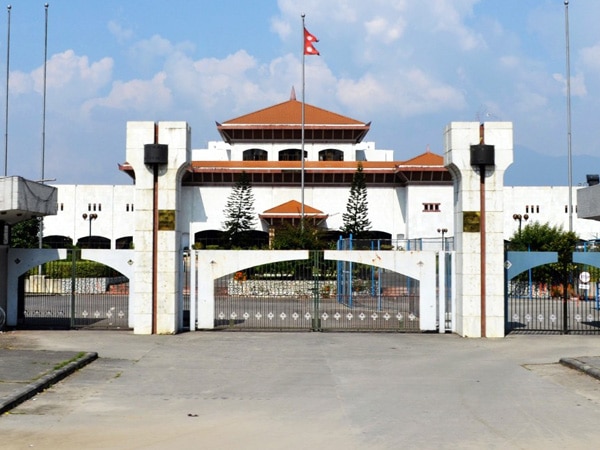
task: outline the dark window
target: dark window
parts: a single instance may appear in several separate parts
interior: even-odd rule
[[[281,150],[279,153],[279,160],[282,161],[300,161],[301,159],[301,152],[303,152],[299,149],[284,149],[286,150]],[[306,150],[305,152],[304,150],[304,158],[306,158],[307,154]]]
[[[266,161],[268,158],[268,152],[264,150],[256,148],[252,149],[244,150],[243,155],[243,160],[246,161]]]
[[[343,161],[343,151],[336,149],[324,149],[326,150],[321,150],[319,153],[319,160],[322,161]]]

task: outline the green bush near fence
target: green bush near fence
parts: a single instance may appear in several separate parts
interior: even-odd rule
[[[120,276],[121,274],[110,267],[94,261],[80,260],[75,263],[76,278],[95,278]],[[67,278],[71,278],[73,269],[73,265],[72,261],[53,261],[42,266],[42,274],[51,279]],[[28,275],[38,275],[38,269],[34,268],[29,271]]]

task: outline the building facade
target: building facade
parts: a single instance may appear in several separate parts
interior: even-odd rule
[[[444,163],[443,156],[427,151],[407,161],[393,161],[393,150],[377,149],[374,142],[364,141],[371,125],[306,104],[304,128],[301,123],[302,104],[293,96],[287,101],[216,125],[223,140],[208,143],[207,149],[192,149],[181,178],[181,209],[179,219],[190,226],[182,238],[183,246],[191,247],[223,229],[226,201],[242,172],[249,176],[254,195],[255,229],[266,234],[276,221],[312,218],[324,229],[334,232],[342,227],[353,175],[361,163],[367,182],[369,217],[375,235],[395,240],[420,240],[427,242],[442,239],[441,230],[446,238],[454,236],[452,178]],[[135,175],[129,163],[125,162],[119,168],[131,177],[131,185],[58,185],[57,215],[44,219],[44,243],[53,247],[74,245],[118,249],[134,247]],[[504,239],[508,240],[521,227],[534,221],[568,228],[568,186],[520,187],[504,187]],[[573,229],[584,240],[597,239],[600,228],[596,222],[577,217],[577,188],[573,192]]]

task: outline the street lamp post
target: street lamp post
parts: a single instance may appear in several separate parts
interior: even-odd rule
[[[514,220],[519,222],[518,231],[519,237],[521,236],[522,220],[523,220],[527,221],[529,217],[528,214],[520,215],[522,214],[513,214],[513,218]]]
[[[445,249],[445,239],[444,237],[448,230],[447,228],[438,228],[436,232],[441,233],[442,239],[442,251],[446,250]]]
[[[98,217],[97,213],[92,213],[88,215],[89,214],[85,213],[82,216],[83,219],[88,221],[89,225],[88,244],[88,246],[91,245],[92,227],[92,221],[97,219]]]

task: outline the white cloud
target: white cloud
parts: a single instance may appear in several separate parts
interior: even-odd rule
[[[161,72],[157,74],[150,80],[133,80],[125,82],[118,81],[113,84],[111,92],[107,97],[92,99],[85,102],[82,109],[85,113],[89,113],[95,108],[104,108],[142,112],[149,114],[159,111],[166,111],[172,107],[172,98],[170,89],[165,86],[166,74]]]
[[[587,95],[587,90],[585,82],[585,78],[584,74],[580,73],[576,75],[571,75],[571,81],[570,85],[571,95],[574,96],[583,97]],[[567,85],[565,75],[560,73],[555,73],[553,76],[554,79],[559,82],[563,85],[563,92],[566,96]]]
[[[115,21],[109,21],[107,27],[110,33],[116,38],[119,43],[123,43],[132,38],[133,36],[133,31],[129,29],[123,27]]]
[[[382,79],[372,74],[367,74],[359,80],[343,79],[339,81],[337,94],[340,101],[352,110],[370,112],[385,111],[389,114],[396,114],[405,117],[446,110],[459,110],[465,107],[466,102],[462,93],[451,86],[438,81],[420,69],[414,69],[398,73],[394,79]]]
[[[391,23],[384,17],[379,16],[365,23],[365,27],[367,32],[367,37],[371,39],[379,40],[385,44],[389,44],[398,40],[403,34],[406,26],[404,22],[400,17],[395,23]]]
[[[87,56],[77,56],[73,50],[67,50],[54,55],[47,61],[46,70],[46,86],[48,90],[60,91],[61,95],[73,98],[84,98],[91,93],[95,92],[110,80],[114,63],[112,59],[107,57],[90,64]],[[16,71],[11,73],[11,94],[25,94],[31,92],[43,93],[44,70],[43,65],[28,73]]]
[[[585,67],[587,67],[596,72],[600,72],[600,43],[590,47],[584,48],[580,51],[581,60]]]

